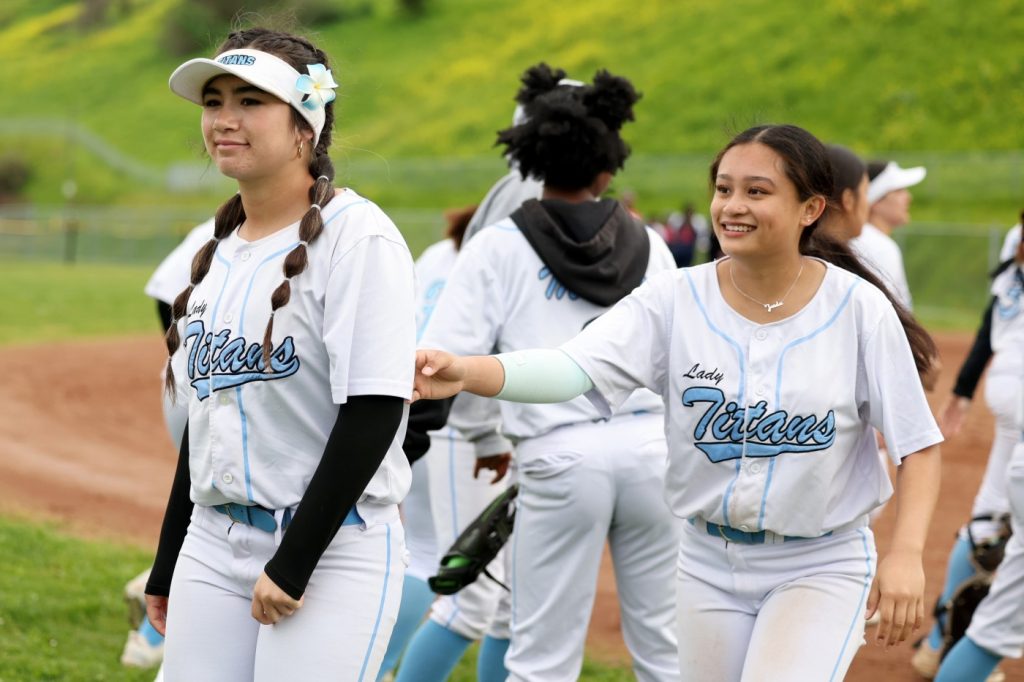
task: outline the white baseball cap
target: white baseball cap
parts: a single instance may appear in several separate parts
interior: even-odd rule
[[[317,144],[325,122],[325,106],[334,100],[336,84],[330,71],[321,64],[311,64],[306,67],[310,74],[301,74],[285,61],[274,55],[260,50],[238,49],[224,52],[214,59],[198,58],[187,61],[178,67],[170,76],[169,85],[173,92],[190,101],[202,105],[203,89],[212,78],[227,74],[233,75],[280,99],[298,111],[314,130],[313,146]]]
[[[887,194],[896,190],[908,188],[921,182],[927,176],[925,167],[901,168],[896,162],[889,162],[882,171],[870,182],[868,190],[868,202],[872,204],[883,198]]]

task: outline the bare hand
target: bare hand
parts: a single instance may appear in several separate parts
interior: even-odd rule
[[[920,553],[893,551],[879,563],[878,573],[871,589],[865,617],[869,618],[878,610],[881,619],[876,632],[876,645],[889,647],[899,645],[919,629],[924,619],[924,595],[925,577]]]
[[[303,599],[296,600],[292,598],[273,582],[264,572],[260,575],[253,590],[252,615],[260,623],[266,625],[274,625],[284,618],[293,614],[303,605]]]
[[[474,467],[473,477],[478,479],[478,474],[485,469],[494,471],[496,475],[492,478],[491,485],[495,484],[502,480],[506,475],[511,462],[511,453],[506,452],[501,454],[477,458]]]
[[[153,628],[161,635],[165,637],[168,600],[166,596],[157,596],[145,594],[146,612],[147,617]]]
[[[948,439],[956,436],[962,427],[966,415],[969,410],[971,402],[970,399],[953,394],[946,402],[941,409],[938,416],[938,424],[944,437]]]
[[[465,369],[460,361],[459,357],[440,350],[418,350],[416,356],[416,370],[413,397],[413,402],[420,399],[440,399],[453,396],[463,389],[465,376]]]

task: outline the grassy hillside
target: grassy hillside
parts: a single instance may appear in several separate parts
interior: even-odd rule
[[[713,1],[624,3],[613,0],[559,3],[519,1],[428,0],[426,15],[413,19],[380,2],[367,15],[317,28],[315,37],[330,50],[341,86],[335,154],[351,182],[383,201],[408,206],[440,206],[474,199],[502,166],[491,146],[495,131],[508,123],[519,72],[542,58],[584,78],[602,66],[631,77],[645,96],[627,133],[636,153],[619,185],[635,185],[654,207],[673,205],[684,195],[702,196],[706,159],[733,131],[759,121],[792,121],[861,151],[907,157],[914,151],[1016,150],[1024,147],[1021,126],[1012,125],[1024,107],[1024,60],[1014,46],[1024,30],[1024,1],[1009,0],[963,3],[956,0],[880,0],[871,4],[837,0],[821,5],[740,0],[724,6]],[[177,0],[134,0],[131,13],[84,34],[75,24],[81,3],[67,0],[8,0],[0,10],[1,118],[69,118],[101,136],[122,152],[161,169],[175,161],[198,161],[198,109],[168,93],[165,79],[181,59],[164,53],[158,37]],[[57,178],[75,173],[82,201],[161,202],[160,193],[99,167],[80,146],[65,144],[58,128],[45,137],[0,134],[0,151],[25,148],[31,161],[41,163],[31,197],[51,204],[59,199]],[[1011,211],[1020,188],[1021,157],[999,154],[970,161],[969,178],[987,174],[983,186],[994,195],[979,201],[974,190],[952,198],[961,157],[942,157],[935,163],[949,168],[942,193],[925,191],[920,207],[929,215],[979,219]],[[443,157],[449,172],[438,172],[419,159]]]

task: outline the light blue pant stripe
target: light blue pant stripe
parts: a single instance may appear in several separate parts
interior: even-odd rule
[[[384,578],[382,594],[375,623],[359,674],[358,681],[363,682],[366,670],[376,638],[381,620],[386,600],[388,583],[390,575],[391,549],[391,523],[387,524],[386,541],[386,568]]]
[[[864,607],[866,603],[867,592],[870,588],[872,582],[873,574],[871,563],[870,551],[868,547],[867,537],[865,528],[858,530],[862,538],[866,559],[866,571],[865,582],[859,602],[860,607],[855,612],[853,619],[850,624],[849,628],[832,673],[830,677],[830,682],[835,681],[839,668],[858,618],[864,619]]]

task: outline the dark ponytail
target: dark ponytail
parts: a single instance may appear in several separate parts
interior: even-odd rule
[[[831,163],[825,146],[808,131],[793,125],[764,125],[751,128],[739,134],[718,153],[710,169],[710,181],[713,188],[721,160],[728,150],[742,144],[759,143],[771,148],[782,159],[787,176],[794,185],[802,202],[815,195],[826,199],[827,206],[823,215],[803,230],[799,242],[799,250],[802,255],[819,258],[863,278],[882,291],[893,306],[901,323],[910,346],[918,373],[927,384],[932,378],[937,349],[933,339],[908,310],[892,294],[879,277],[858,258],[848,246],[818,229],[826,213],[834,209],[832,200],[834,181]]]

